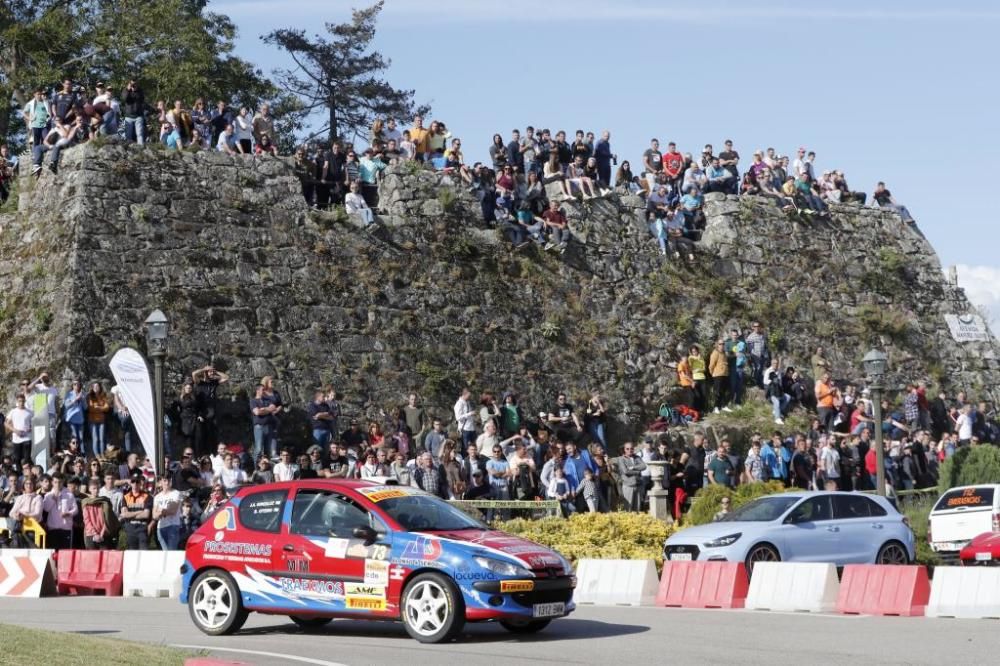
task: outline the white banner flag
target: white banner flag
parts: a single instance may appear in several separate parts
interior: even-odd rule
[[[149,369],[143,356],[134,349],[126,347],[117,351],[109,364],[119,391],[119,395],[128,409],[148,458],[153,461],[153,470],[159,473],[160,460],[156,460],[155,449],[155,414],[153,394]]]

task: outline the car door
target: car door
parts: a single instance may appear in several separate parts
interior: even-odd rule
[[[828,562],[836,551],[836,543],[839,531],[833,520],[830,496],[824,495],[806,498],[793,508],[783,522],[781,531],[786,550],[782,558],[787,561],[816,562]]]
[[[875,514],[885,516],[886,512],[871,500],[859,494],[844,493],[832,496],[834,517],[834,523],[839,529],[839,537],[834,561],[838,564],[859,563],[871,563],[875,557],[875,552],[882,543],[880,531],[884,531],[882,521],[875,521]]]
[[[342,600],[343,611],[350,613],[383,615],[391,613],[387,595],[389,579],[389,556],[391,548],[387,529],[381,520],[346,495],[327,489],[300,488],[292,500],[287,534],[281,546],[280,555],[286,570],[296,572],[296,578],[324,581],[329,596]],[[355,534],[357,528],[370,529],[375,538],[370,541]]]

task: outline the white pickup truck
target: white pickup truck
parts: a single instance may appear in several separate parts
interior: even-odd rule
[[[958,564],[959,551],[975,537],[985,532],[995,531],[1000,532],[1000,484],[985,484],[952,488],[943,493],[930,512],[929,520],[928,541],[930,546],[945,563]]]

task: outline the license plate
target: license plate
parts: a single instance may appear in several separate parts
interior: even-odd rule
[[[560,616],[565,615],[565,604],[561,602],[557,603],[552,603],[534,604],[532,608],[533,616],[534,618]]]
[[[976,552],[975,555],[975,561],[992,561],[992,554],[989,552]]]
[[[692,553],[672,553],[669,558],[672,561],[692,561]]]
[[[938,552],[949,552],[961,550],[969,542],[941,542],[932,544],[932,549]]]

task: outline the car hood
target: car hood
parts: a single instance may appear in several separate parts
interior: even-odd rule
[[[967,547],[986,550],[987,549],[994,550],[1000,553],[1000,532],[989,532],[978,535],[970,542]]]
[[[458,531],[436,531],[424,533],[449,541],[466,545],[473,549],[482,551],[486,554],[498,554],[517,561],[527,568],[534,570],[542,570],[561,567],[563,563],[562,558],[549,548],[520,537],[494,530],[460,530]]]
[[[715,522],[703,525],[684,528],[667,539],[666,544],[677,543],[687,543],[693,541],[699,542],[709,540],[736,533],[743,533],[749,531],[756,531],[770,524],[766,521],[734,522]]]

